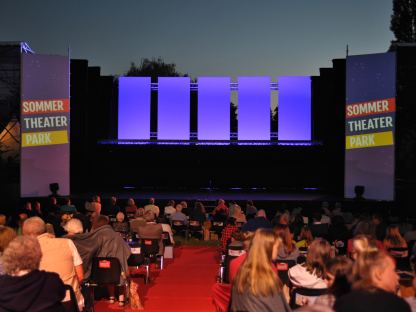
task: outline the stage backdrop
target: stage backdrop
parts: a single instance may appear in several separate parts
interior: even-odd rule
[[[395,122],[396,72],[396,58],[395,53],[376,54],[352,56],[347,58],[346,79],[346,115],[345,126],[346,140],[345,163],[345,197],[351,198],[355,196],[354,188],[357,184],[365,187],[364,197],[368,199],[385,200],[394,200],[394,183],[395,173],[394,169],[395,159],[394,137],[395,129]]]
[[[50,194],[49,183],[59,183],[60,188],[59,195],[70,195],[70,174],[69,170],[70,156],[69,136],[70,122],[69,83],[69,56],[56,56],[33,54],[22,54],[21,81],[21,197],[30,197],[46,196]]]

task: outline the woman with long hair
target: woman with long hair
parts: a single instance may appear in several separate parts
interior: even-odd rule
[[[298,287],[314,289],[324,289],[328,287],[325,281],[327,277],[326,264],[332,257],[331,245],[325,239],[315,239],[309,247],[305,263],[296,265],[289,269],[288,274],[290,280],[294,287]]]
[[[294,241],[293,240],[293,234],[291,231],[289,226],[280,224],[276,226],[275,225],[274,230],[276,234],[281,240],[281,244],[279,248],[278,257],[279,260],[294,260],[296,261],[299,256],[299,251]]]
[[[233,282],[232,295],[231,311],[291,311],[283,296],[281,283],[273,267],[272,259],[277,257],[280,240],[273,231],[265,229],[258,229],[255,233],[250,245],[245,261],[241,265]]]

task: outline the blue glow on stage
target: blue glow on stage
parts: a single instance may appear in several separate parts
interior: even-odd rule
[[[131,140],[104,140],[97,143],[103,145],[165,145],[176,146],[174,145],[183,146],[319,146],[323,144],[321,142],[303,141],[269,141],[259,140],[241,141],[219,140],[215,141],[209,140],[203,140],[196,141],[184,140]]]

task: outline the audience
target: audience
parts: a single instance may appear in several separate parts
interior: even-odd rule
[[[102,209],[101,213],[108,216],[114,216],[119,212],[123,212],[117,202],[117,198],[116,196],[112,196],[108,202],[108,204],[102,207]]]
[[[266,216],[266,212],[262,209],[257,212],[257,213],[255,218],[251,219],[246,223],[242,226],[241,230],[244,232],[255,232],[257,229],[262,228],[272,228],[272,227],[271,223],[267,220]]]
[[[246,217],[241,208],[239,205],[235,204],[234,206],[232,218],[234,218],[236,221],[236,223],[245,223],[247,222]]]
[[[352,213],[341,211],[339,205],[332,211],[329,204],[323,204],[323,210],[309,210],[298,207],[291,210],[289,204],[281,207],[274,219],[274,232],[263,208],[258,210],[250,200],[246,206],[247,218],[238,205],[233,201],[228,210],[224,200],[219,200],[209,220],[224,222],[225,228],[220,227],[220,250],[225,253],[232,235],[244,236],[249,244],[247,252],[229,262],[229,275],[231,284],[221,289],[228,299],[232,294],[231,311],[250,311],[277,310],[288,311],[289,292],[284,292],[272,260],[292,260],[299,263],[288,269],[286,278],[290,281],[289,287],[310,289],[315,291],[328,290],[323,296],[305,301],[310,309],[333,308],[337,311],[411,311],[407,303],[396,295],[398,280],[394,258],[399,261],[398,257],[407,257],[408,243],[412,249],[414,234],[412,228],[406,225],[402,227],[402,234],[398,225],[387,225],[399,221],[380,213],[369,213],[367,209],[354,214],[355,222],[349,216],[347,225],[344,216]],[[92,258],[99,256],[112,256],[118,258],[122,266],[123,275],[129,276],[127,261],[131,250],[123,239],[130,237],[130,232],[137,233],[139,238],[159,239],[159,254],[164,252],[162,232],[168,232],[173,243],[172,231],[165,215],[172,221],[183,221],[186,227],[189,223],[188,218],[183,212],[184,203],[175,205],[173,200],[169,201],[159,219],[159,210],[152,197],[144,208],[138,208],[132,198],[127,201],[128,221],[117,203],[117,197],[111,197],[110,206],[105,207],[100,215],[101,205],[99,196],[95,196],[90,206],[92,227],[89,233],[90,226],[79,220],[86,220],[85,215],[78,213],[68,198],[58,211],[56,198],[52,198],[48,208],[42,211],[40,202],[26,202],[25,208],[17,211],[14,219],[0,214],[0,274],[7,274],[0,277],[0,310],[25,311],[60,311],[70,297],[60,293],[62,282],[73,287],[79,308],[83,309],[83,298],[80,288],[81,282],[90,277]],[[7,222],[24,235],[19,242],[20,246],[37,243],[39,261],[26,270],[26,264],[31,261],[16,260],[16,268],[10,269],[10,257],[18,257],[19,247],[7,256],[7,251],[17,239],[15,230],[3,225]],[[56,285],[56,291],[34,301],[32,307],[24,299],[21,304],[10,296],[22,297],[13,291],[19,285],[32,291],[46,291],[45,287],[30,288],[33,276]],[[202,202],[197,201],[188,212],[190,221],[199,221],[205,231],[209,230],[205,208]],[[324,224],[328,231],[317,236],[327,238],[329,242],[322,238],[314,239],[309,226]],[[48,225],[57,236],[67,235],[63,238],[57,238],[45,231]],[[111,227],[107,216],[116,214],[116,221]],[[335,251],[339,254],[345,254],[347,249],[349,257],[341,256],[333,258]],[[248,219],[239,232],[236,222],[244,222]],[[57,276],[48,272],[57,272],[62,281],[56,281]],[[110,298],[114,298],[114,289],[110,290]],[[11,284],[11,289],[4,289],[7,283]],[[123,238],[118,232],[127,233]]]
[[[170,215],[170,220],[173,221],[181,221],[186,225],[188,224],[188,220],[186,215],[183,213],[182,212],[182,208],[183,208],[181,204],[177,204],[176,207],[176,212]]]
[[[149,200],[149,204],[145,205],[144,208],[145,213],[149,211],[153,212],[153,213],[157,219],[158,215],[159,216],[160,211],[159,207],[155,205],[155,198],[150,198]]]
[[[167,206],[165,206],[164,211],[164,215],[167,217],[169,217],[171,214],[176,212],[175,205],[175,201],[173,200],[169,200],[167,204]]]
[[[113,223],[112,226],[115,232],[127,233],[129,230],[129,226],[128,222],[125,221],[125,216],[123,212],[119,211],[116,215],[116,222]]]
[[[134,199],[133,198],[129,198],[126,204],[125,211],[127,215],[136,215],[138,208],[135,203]],[[143,212],[144,214],[144,211]]]
[[[195,206],[191,214],[190,215],[190,220],[194,220],[199,221],[202,226],[205,221],[206,221],[206,213],[204,205],[201,202],[197,201],[196,203],[195,201]]]
[[[226,253],[227,247],[231,239],[232,234],[239,231],[239,229],[235,224],[235,219],[233,218],[229,218],[226,225],[223,229],[221,233],[221,250]]]
[[[63,200],[63,205],[60,206],[60,213],[65,213],[69,214],[77,212],[77,210],[75,206],[71,204],[71,199],[68,197]]]
[[[84,278],[84,271],[82,265],[82,261],[78,251],[74,244],[70,239],[64,238],[57,238],[46,232],[46,225],[42,219],[38,217],[31,217],[24,222],[23,227],[23,234],[37,238],[39,242],[42,253],[42,256],[39,268],[46,271],[57,273],[65,284],[69,285],[74,289],[78,304],[81,310],[84,304],[84,300],[80,289],[80,285]],[[65,301],[69,301],[70,299],[68,294]]]
[[[0,225],[0,258],[6,248],[9,244],[16,236],[17,235],[14,229],[11,228],[3,225]],[[1,258],[0,259],[0,275],[4,273],[4,270],[2,264]]]
[[[281,243],[279,248],[278,255],[277,259],[282,260],[292,260],[296,261],[298,259],[299,255],[299,251],[294,241],[293,240],[293,233],[290,232],[289,226],[281,224],[274,227],[274,230],[277,235],[281,239]]]
[[[229,212],[229,210],[225,203],[226,202],[222,199],[221,198],[218,202],[218,204],[215,208],[212,213],[215,221],[224,221],[228,218]]]
[[[67,311],[61,303],[65,296],[65,292],[64,285],[58,274],[41,270],[39,268],[42,256],[41,248],[36,238],[27,236],[20,236],[11,241],[7,248],[4,251],[2,258],[3,266],[6,275],[0,275],[0,310],[22,312],[28,311],[33,312],[63,312]]]
[[[246,205],[246,213],[247,219],[249,219],[254,218],[257,213],[257,209],[254,205],[253,201],[251,200],[247,200]]]
[[[291,311],[282,293],[281,283],[272,263],[272,259],[277,257],[280,240],[271,229],[258,229],[255,233],[245,260],[241,265],[233,282],[231,300],[231,311]]]
[[[309,227],[305,226],[303,226],[300,232],[298,240],[296,244],[296,247],[301,248],[308,248],[314,239],[311,231]]]

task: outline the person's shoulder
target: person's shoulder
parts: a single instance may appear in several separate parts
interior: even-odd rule
[[[350,311],[355,307],[359,307],[364,308],[369,311],[371,310],[378,311],[401,311],[405,312],[407,311],[411,311],[409,304],[404,300],[398,296],[392,293],[381,290],[370,291],[358,290],[354,290],[349,293],[345,295],[340,297],[335,303],[334,307],[336,311]]]

